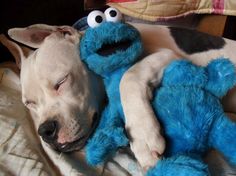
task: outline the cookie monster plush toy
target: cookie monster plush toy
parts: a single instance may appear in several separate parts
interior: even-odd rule
[[[115,8],[110,8],[105,11],[106,17],[101,11],[94,11],[89,14],[88,19],[89,28],[85,31],[80,43],[80,52],[82,61],[88,65],[89,69],[100,75],[103,79],[109,102],[101,116],[100,121],[95,133],[89,141],[86,147],[86,155],[88,163],[95,166],[105,160],[109,153],[111,154],[115,152],[118,147],[128,145],[128,140],[126,137],[124,127],[124,116],[120,100],[119,85],[122,76],[129,67],[139,59],[143,51],[141,39],[138,31],[133,27],[125,23],[120,22],[121,19],[120,14]]]
[[[148,170],[147,175],[160,175],[171,176],[175,175],[184,176],[204,176],[209,175],[207,166],[201,159],[202,155],[210,148],[214,148],[221,152],[232,164],[236,164],[236,124],[228,119],[225,115],[219,100],[226,92],[236,84],[236,78],[235,67],[229,60],[221,58],[210,62],[206,67],[202,67],[194,65],[190,62],[183,60],[173,61],[164,71],[161,87],[154,94],[154,98],[152,104],[156,114],[164,129],[167,142],[167,149],[163,158],[152,168]],[[127,69],[138,60],[142,52],[142,47],[139,33],[132,27],[124,23],[110,20],[105,21],[105,18],[101,11],[91,15],[94,17],[90,25],[94,28],[89,28],[81,39],[80,48],[81,57],[91,70],[95,72],[103,78],[108,98],[108,103],[101,117],[99,125],[91,138],[88,142],[86,148],[86,155],[88,162],[92,165],[96,165],[104,161],[109,155],[114,153],[118,147],[126,146],[128,143],[124,129],[124,116],[120,100],[119,87],[120,79]],[[110,10],[110,15],[114,17],[116,12],[111,12]]]

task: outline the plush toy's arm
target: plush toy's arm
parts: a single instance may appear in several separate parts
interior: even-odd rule
[[[221,97],[225,95],[229,89],[233,88],[233,87],[236,83],[236,73],[234,64],[227,59],[223,58],[219,58],[219,59],[214,60],[209,63],[206,69],[207,69],[208,78],[208,82],[206,86],[206,89],[213,93],[216,96]]]
[[[205,84],[206,77],[205,76],[205,70],[204,68],[193,64],[191,61],[187,60],[178,60],[171,62],[165,69],[164,74],[163,72],[162,86],[200,86],[203,84]]]
[[[102,117],[101,118],[100,123],[97,128],[90,140],[88,142],[86,146],[86,157],[87,161],[90,165],[95,166],[102,163],[103,162],[111,155],[115,153],[119,147],[127,146],[128,144],[128,140],[125,134],[124,124],[123,123],[122,119],[117,116],[119,114],[111,114],[110,107],[110,106],[107,107],[103,113]]]
[[[160,158],[157,157],[164,152],[165,146],[165,142],[160,132],[160,126],[158,121],[151,106],[150,101],[152,98],[152,88],[157,87],[160,82],[164,68],[174,59],[178,58],[171,50],[167,49],[163,49],[158,52],[147,57],[129,69],[122,78],[120,85],[121,104],[122,104],[126,122],[125,123],[127,132],[128,132],[131,139],[130,143],[131,149],[134,153],[136,158],[142,167],[145,168],[155,165],[156,161]]]

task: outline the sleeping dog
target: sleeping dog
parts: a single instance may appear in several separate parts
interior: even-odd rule
[[[50,147],[60,152],[68,152],[81,149],[96,125],[97,118],[102,110],[105,97],[104,89],[101,79],[91,72],[87,68],[80,60],[77,45],[79,45],[81,34],[71,27],[67,26],[32,25],[26,28],[14,28],[9,30],[9,36],[13,39],[25,45],[36,49],[37,50],[23,49],[17,44],[11,45],[14,52],[21,70],[22,101],[29,109],[32,115],[35,126],[41,138],[46,149]],[[220,56],[229,57],[235,64],[236,60],[234,53],[236,49],[236,42],[189,30],[170,28],[162,26],[156,26],[136,24],[132,24],[140,31],[143,41],[147,57],[132,67],[127,72],[122,79],[120,87],[122,104],[126,118],[126,126],[132,139],[131,144],[131,148],[138,161],[143,168],[147,168],[154,165],[164,150],[164,142],[159,138],[160,134],[160,128],[152,110],[149,102],[152,97],[151,90],[155,87],[157,87],[162,75],[162,71],[168,63],[174,59],[183,58],[187,58],[200,65],[205,65],[212,59]],[[225,98],[225,106],[227,111],[235,112],[236,102],[236,93],[232,90],[229,95]]]

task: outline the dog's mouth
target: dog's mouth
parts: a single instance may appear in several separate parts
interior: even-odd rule
[[[96,113],[94,113],[93,117],[93,121],[92,126],[88,133],[86,135],[82,136],[75,140],[76,141],[61,144],[57,144],[53,146],[52,147],[56,150],[60,152],[66,153],[80,150],[84,147],[88,139],[94,131],[96,128],[99,120],[98,119],[98,114]]]
[[[64,153],[71,152],[77,150],[79,150],[83,148],[89,136],[88,135],[84,135],[86,136],[83,136],[76,140],[72,142],[63,144],[59,144],[57,147],[57,150]]]
[[[126,50],[132,45],[132,41],[130,40],[124,40],[126,41],[122,41],[111,43],[107,44],[109,43],[104,43],[101,48],[97,50],[97,54],[101,55],[102,56],[106,57],[110,55],[115,54],[115,53],[120,51],[121,52]]]

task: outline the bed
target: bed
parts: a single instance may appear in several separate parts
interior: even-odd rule
[[[0,154],[0,175],[19,175],[23,176],[30,175],[40,176],[49,175],[60,175],[59,169],[55,167],[51,161],[46,155],[41,145],[40,139],[37,136],[33,124],[30,119],[30,114],[21,102],[20,82],[18,72],[14,64],[0,64]],[[196,1],[190,0],[162,1],[158,0],[149,2],[145,0],[109,0],[107,3],[112,6],[116,7],[126,14],[128,20],[148,23],[169,24],[184,25],[189,23],[189,20],[194,21],[195,17],[188,18],[187,21],[181,21],[179,17],[184,17],[190,14],[207,14],[236,15],[236,4],[234,0],[208,1],[200,0]],[[99,169],[95,170],[87,165],[82,155],[78,154],[59,154],[57,162],[61,162],[65,163],[63,167],[67,171],[68,176],[77,175],[132,175],[139,176],[143,175],[141,169],[132,156],[129,149],[121,149],[114,158],[112,158]],[[216,35],[222,36],[224,31],[226,20],[226,16],[209,16],[202,18],[195,24],[190,27]],[[236,168],[229,166],[222,156],[215,151],[211,151],[205,159],[208,163],[211,172],[213,176],[236,175]],[[87,0],[84,5],[88,8],[93,8],[96,2]],[[209,30],[209,21],[214,21],[219,20],[213,28],[218,30]],[[159,11],[160,8],[166,8],[171,6],[170,10],[166,11]],[[100,2],[101,6],[104,3]]]

